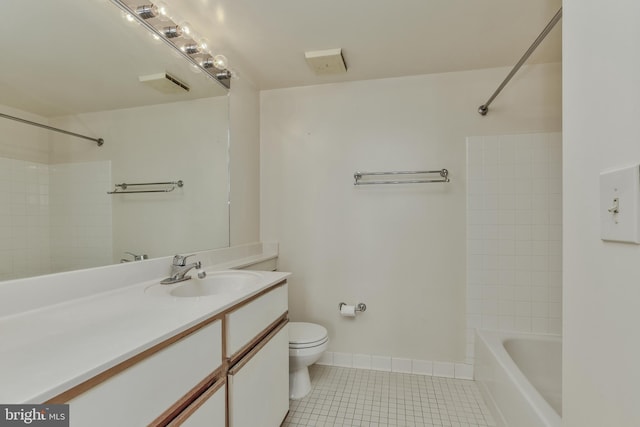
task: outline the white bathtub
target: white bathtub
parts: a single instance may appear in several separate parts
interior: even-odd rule
[[[499,426],[504,427],[560,427],[562,423],[561,418],[561,375],[562,343],[561,338],[556,336],[487,331],[477,331],[475,343],[475,359],[474,376]]]

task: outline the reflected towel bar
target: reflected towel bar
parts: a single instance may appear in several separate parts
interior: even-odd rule
[[[440,170],[420,171],[399,171],[377,172],[360,172],[358,171],[354,173],[354,185],[392,184],[423,183],[446,183],[450,182],[448,175],[449,171],[445,168]],[[421,175],[423,174],[439,174],[442,179],[409,179],[387,180],[362,181],[362,177],[369,176],[406,175]]]
[[[144,183],[129,183],[115,184],[116,189],[113,191],[107,192],[107,194],[122,194],[145,193],[172,192],[177,187],[182,187],[185,185],[181,179],[177,181],[166,182]],[[127,187],[138,186],[159,186],[162,185],[171,186],[164,189],[144,190],[140,190],[126,191]]]
[[[22,123],[27,124],[38,127],[76,137],[96,142],[98,146],[102,146],[104,144],[104,140],[101,138],[95,138],[64,130],[50,126],[17,117],[2,113],[0,113],[0,117],[16,121]]]

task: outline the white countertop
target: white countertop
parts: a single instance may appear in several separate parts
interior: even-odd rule
[[[144,290],[150,286],[157,285],[162,278],[152,280],[0,318],[0,403],[41,403],[220,312],[274,284],[283,280],[290,274],[281,272],[260,272],[262,279],[243,293],[214,295],[204,297],[182,298],[170,296],[157,296]],[[212,272],[220,268],[206,268]],[[167,286],[175,287],[181,284]]]

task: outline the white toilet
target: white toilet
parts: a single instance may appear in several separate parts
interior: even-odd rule
[[[289,322],[289,391],[290,399],[300,399],[306,396],[310,392],[311,388],[308,366],[318,361],[327,348],[329,340],[327,330],[318,324],[299,322]]]

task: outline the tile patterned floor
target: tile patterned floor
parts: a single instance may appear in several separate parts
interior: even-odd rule
[[[290,401],[290,411],[282,427],[318,426],[409,426],[494,427],[495,423],[481,396],[476,384],[472,381],[427,376],[314,365],[310,369],[312,392],[302,400]]]

